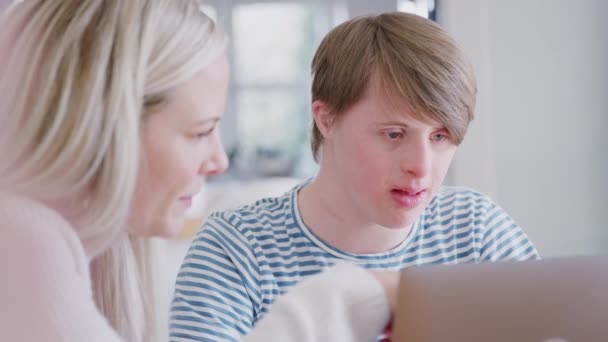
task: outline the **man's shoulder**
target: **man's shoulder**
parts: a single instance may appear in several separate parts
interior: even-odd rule
[[[495,204],[489,196],[483,193],[468,187],[462,186],[442,186],[438,191],[425,210],[425,214],[433,216],[439,215],[443,216],[449,213],[478,213],[485,212],[495,206]]]
[[[265,235],[278,229],[282,229],[286,226],[286,222],[292,219],[294,215],[292,200],[292,190],[279,196],[261,198],[252,203],[226,210],[218,211],[211,214],[206,220],[203,226],[202,230],[209,229],[237,232],[250,238],[260,235]]]
[[[262,198],[252,203],[229,209],[215,212],[210,215],[210,218],[225,221],[232,224],[245,222],[250,223],[258,223],[263,225],[268,219],[274,218],[278,218],[291,214],[291,200],[288,192],[286,194],[279,196]]]

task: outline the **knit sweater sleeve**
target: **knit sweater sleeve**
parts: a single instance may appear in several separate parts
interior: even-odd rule
[[[86,256],[78,238],[68,223],[57,213],[33,201],[0,193],[0,272],[2,276],[0,289],[0,341],[60,341],[115,342],[121,341],[97,309],[92,296]]]
[[[287,294],[277,300],[268,313],[242,341],[247,342],[276,341],[308,342],[319,341],[332,341],[367,342],[374,341],[382,331],[389,319],[389,306],[386,296],[382,287],[370,273],[353,265],[342,263],[319,275],[314,276],[304,281],[295,287]]]

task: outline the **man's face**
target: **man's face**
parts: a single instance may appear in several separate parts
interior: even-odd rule
[[[444,179],[457,148],[450,137],[447,129],[437,122],[417,120],[405,106],[389,106],[390,101],[379,86],[372,84],[364,96],[330,125],[324,136],[321,166],[337,186],[351,213],[367,223],[372,223],[391,228],[409,228],[423,211],[437,191]]]

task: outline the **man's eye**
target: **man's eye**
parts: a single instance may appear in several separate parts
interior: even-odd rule
[[[438,133],[432,135],[432,140],[437,141],[443,141],[447,139],[448,138],[446,134]]]
[[[402,132],[394,131],[388,131],[390,132],[386,132],[385,134],[389,139],[393,140],[401,138],[403,135],[403,133]]]

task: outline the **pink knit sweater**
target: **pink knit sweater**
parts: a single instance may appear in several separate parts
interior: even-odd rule
[[[0,300],[0,341],[47,341],[117,342],[121,340],[96,308],[92,295],[86,254],[72,227],[60,215],[37,202],[0,191]],[[269,313],[243,341],[250,342],[290,341],[294,342],[337,341],[370,342],[381,332],[389,317],[388,304],[381,286],[369,273],[352,265],[342,264],[319,276],[309,279],[296,287],[287,295],[277,301]]]
[[[55,212],[36,202],[10,194],[0,192],[0,271],[3,276],[0,282],[0,341],[121,341],[97,309],[93,300],[88,268],[88,261],[79,239],[68,222]]]

